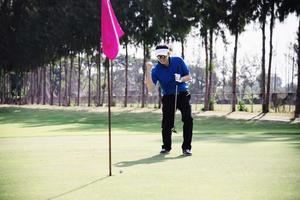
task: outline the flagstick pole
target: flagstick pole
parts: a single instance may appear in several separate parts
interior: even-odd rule
[[[112,161],[111,156],[112,158],[111,153],[111,86],[110,69],[111,62],[109,59],[108,64],[109,62],[107,72],[108,89],[108,123],[109,139],[109,176],[112,176]]]

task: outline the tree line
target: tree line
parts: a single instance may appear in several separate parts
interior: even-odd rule
[[[55,87],[59,87],[64,84],[65,97],[64,101],[66,105],[70,105],[70,98],[72,90],[72,80],[77,79],[77,95],[80,96],[82,65],[87,68],[87,90],[91,90],[91,81],[92,71],[96,68],[96,98],[99,106],[104,95],[103,91],[106,87],[106,72],[109,61],[101,56],[101,32],[100,27],[101,5],[100,1],[82,0],[46,0],[42,1],[34,0],[0,0],[0,64],[1,102],[3,102],[9,92],[13,88],[19,88],[21,84],[12,84],[8,79],[19,77],[25,83],[31,83],[23,92],[38,92],[47,93],[46,89],[38,90],[38,87],[46,88],[48,82],[51,99]],[[193,26],[200,30],[199,40],[201,40],[205,49],[204,85],[205,89],[204,110],[211,110],[209,102],[213,99],[212,95],[214,68],[215,63],[214,56],[214,45],[215,38],[221,37],[226,44],[225,30],[229,30],[231,34],[235,38],[233,53],[231,75],[232,111],[235,111],[237,102],[237,64],[239,35],[244,31],[246,25],[252,22],[260,23],[262,45],[260,63],[261,77],[260,81],[262,102],[262,111],[266,114],[269,110],[271,79],[274,21],[278,19],[283,22],[289,14],[294,14],[298,16],[299,22],[295,50],[297,55],[298,77],[295,117],[299,117],[300,109],[300,78],[299,74],[300,58],[300,2],[296,0],[193,0],[186,1],[175,0],[111,0],[114,9],[125,35],[121,40],[121,44],[125,48],[124,69],[125,80],[124,91],[125,97],[123,105],[127,105],[129,60],[128,49],[129,45],[134,45],[143,48],[142,73],[140,82],[142,95],[141,107],[145,106],[147,95],[145,84],[145,64],[150,58],[150,51],[152,47],[161,42],[167,43],[177,41],[182,44],[182,56],[184,59],[184,43]],[[269,41],[266,41],[266,29],[270,30]],[[268,44],[269,52],[265,51]],[[61,75],[64,71],[64,81]],[[18,89],[16,93],[23,93]],[[268,53],[268,62],[265,60]]]

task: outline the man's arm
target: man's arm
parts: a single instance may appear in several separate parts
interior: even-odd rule
[[[192,77],[191,77],[189,68],[188,67],[185,63],[183,59],[181,58],[179,58],[180,66],[180,70],[181,68],[180,72],[182,73],[178,73],[179,72],[178,69],[179,66],[177,66],[177,74],[176,72],[175,75],[175,81],[180,82],[188,82],[192,81]]]
[[[153,66],[152,62],[147,62],[146,65],[146,82],[147,88],[149,92],[153,92],[153,91],[155,87],[154,82],[153,84],[151,72]]]
[[[190,74],[186,75],[182,77],[181,78],[180,74],[175,74],[175,81],[180,82],[180,83],[183,82],[188,82],[192,80],[192,78]]]
[[[181,81],[184,82],[188,82],[192,80],[192,78],[190,74],[186,75],[182,77],[181,76]]]

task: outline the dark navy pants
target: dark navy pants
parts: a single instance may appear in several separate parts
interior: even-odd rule
[[[181,113],[182,117],[183,127],[183,139],[182,148],[183,150],[192,148],[191,144],[192,140],[193,122],[190,101],[191,96],[189,92],[179,92],[178,96],[177,97],[177,109],[179,109]],[[172,130],[174,122],[174,113],[175,95],[164,95],[162,98],[162,111],[163,115],[162,124],[162,137],[163,143],[162,148],[166,149],[167,150],[171,150],[172,146]]]

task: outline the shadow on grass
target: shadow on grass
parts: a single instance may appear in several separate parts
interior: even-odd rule
[[[107,131],[108,123],[106,112],[92,112],[81,110],[46,109],[18,107],[2,107],[0,110],[0,124],[20,124],[24,127],[32,127],[55,126],[57,132],[78,132],[87,133],[90,131]],[[275,134],[279,135],[284,134],[300,134],[300,124],[293,124],[285,122],[274,122],[264,121],[264,122],[253,120],[251,121],[235,119],[229,119],[225,116],[221,117],[210,117],[202,116],[200,117],[194,117],[194,134],[247,134],[251,133],[258,134]],[[112,112],[112,128],[122,131],[140,133],[160,133],[161,121],[161,114],[159,113],[147,112],[137,113],[129,111],[124,112]],[[177,121],[178,133],[182,132],[182,124],[180,121],[180,116],[176,116]],[[59,125],[72,125],[67,127]],[[260,113],[257,117],[262,115]]]
[[[291,146],[299,150],[300,150],[300,141],[296,142],[294,142],[290,143]]]
[[[129,161],[125,161],[119,162],[114,165],[117,167],[128,167],[136,165],[145,164],[151,164],[155,163],[164,162],[168,160],[171,160],[185,158],[186,156],[181,155],[174,157],[166,157],[166,155],[164,154],[158,154],[150,157],[137,160]]]
[[[262,118],[267,114],[262,112],[257,115],[248,120],[249,121],[253,121],[251,120],[256,121],[257,121]]]
[[[91,185],[101,181],[109,177],[110,176],[104,176],[106,177],[99,178],[83,185],[77,187],[65,192],[59,194],[51,197],[49,198],[46,199],[48,200],[52,200],[57,199],[72,193],[78,191],[87,187]]]
[[[73,127],[63,128],[58,127],[55,131],[64,131],[68,132],[79,131],[107,130],[108,125],[107,112],[94,112],[70,110],[58,110],[30,108],[8,107],[0,108],[0,124],[10,124],[17,123],[22,124],[23,127],[39,127],[48,126],[71,125],[77,125]],[[142,113],[120,112],[112,112],[112,124],[113,128],[126,130],[130,131],[141,132],[156,132],[159,130],[161,117],[160,118],[160,114],[154,113]]]

